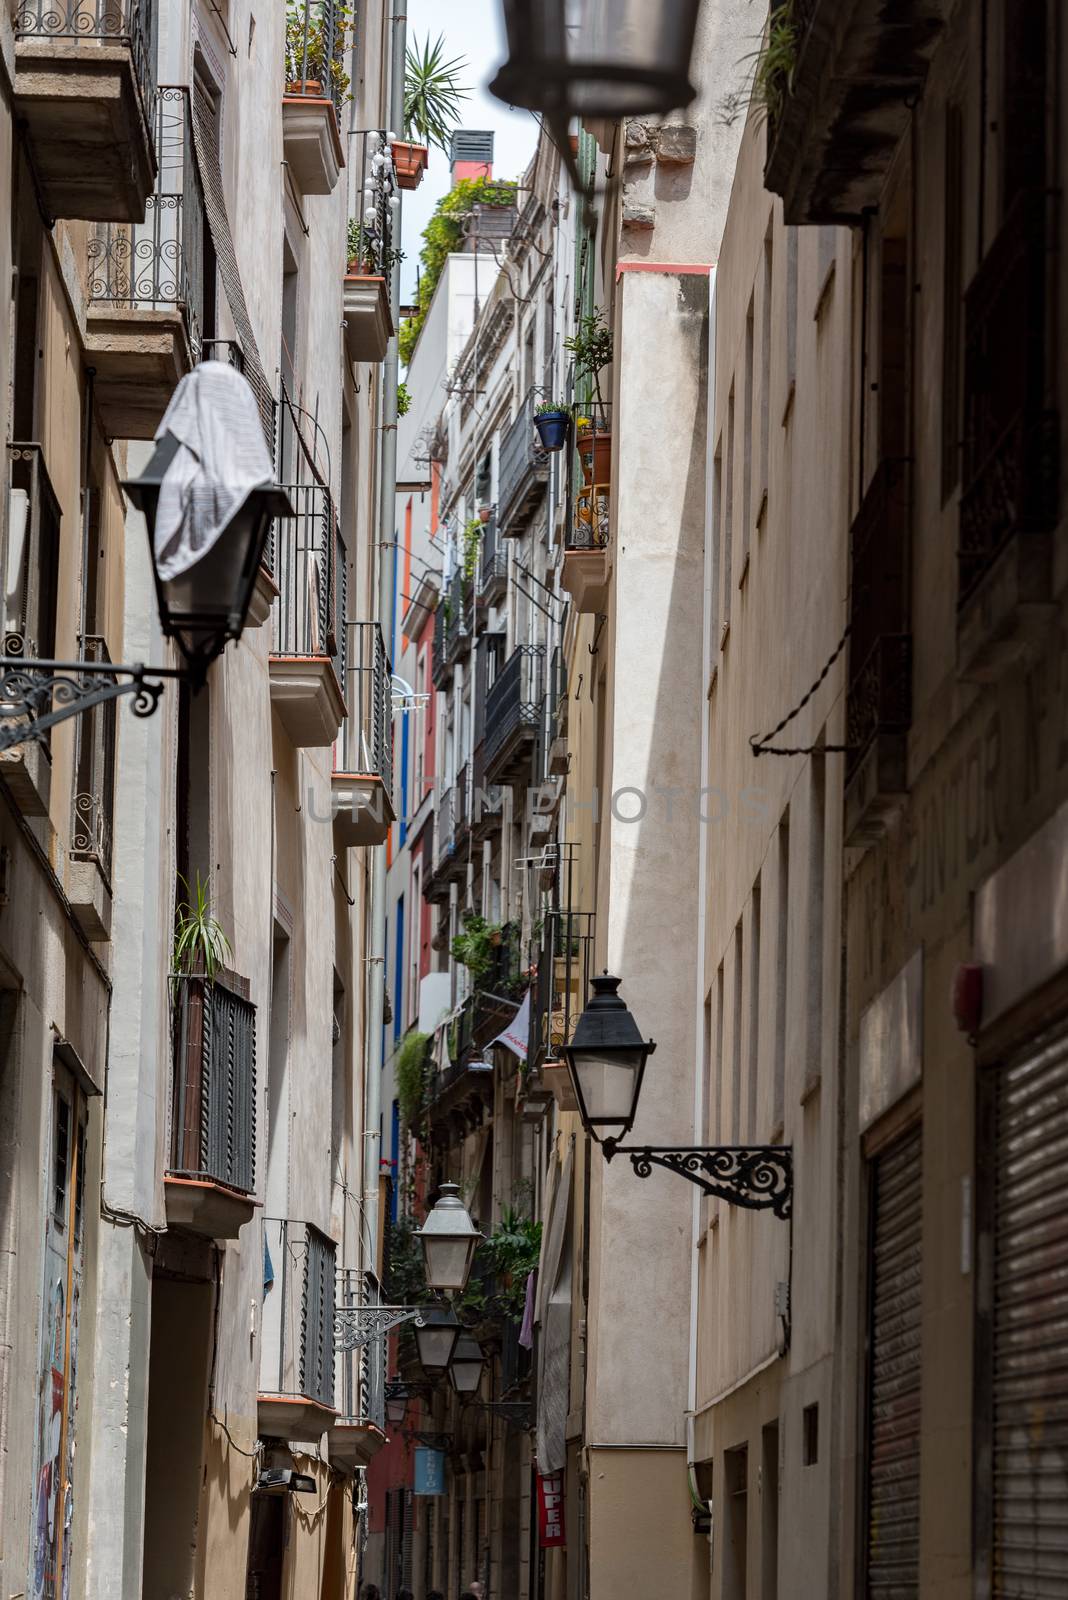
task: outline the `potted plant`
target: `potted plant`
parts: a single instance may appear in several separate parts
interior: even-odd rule
[[[397,183],[401,189],[414,190],[419,184],[428,164],[428,146],[434,143],[447,153],[449,137],[458,119],[460,101],[468,96],[469,90],[458,83],[458,76],[467,64],[462,56],[449,61],[443,60],[444,36],[440,35],[433,45],[426,39],[421,48],[416,41],[406,50],[404,94],[404,139],[391,142]]]
[[[576,419],[577,444],[587,482],[606,485],[610,482],[611,462],[611,434],[606,415],[606,407],[600,390],[599,377],[602,370],[611,363],[613,356],[613,340],[611,331],[605,324],[602,311],[598,309],[580,320],[576,331],[563,345],[575,358],[577,371],[591,384],[597,409]]]
[[[534,416],[534,424],[539,436],[542,446],[546,451],[557,452],[563,448],[567,440],[570,418],[568,409],[564,403],[557,401],[550,401],[537,405]]]
[[[346,4],[339,4],[335,11],[333,37],[329,49],[320,9],[311,10],[310,0],[288,0],[286,11],[285,44],[286,86],[288,93],[314,97],[333,96],[340,105],[350,99],[350,80],[345,70],[346,43],[353,17],[352,8]]]
[[[463,572],[465,580],[469,582],[473,579],[477,568],[482,536],[482,522],[477,518],[472,518],[465,526],[463,538]]]

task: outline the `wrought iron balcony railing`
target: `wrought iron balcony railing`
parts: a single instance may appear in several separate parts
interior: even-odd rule
[[[92,223],[88,241],[88,298],[92,305],[157,311],[175,308],[181,311],[194,358],[200,359],[203,323],[205,207],[194,151],[189,90],[180,86],[160,86],[150,104],[158,168],[154,191],[148,198],[144,223]]]
[[[959,604],[965,603],[1013,535],[1045,534],[1055,523],[1058,506],[1059,484],[1058,417],[1055,397],[1047,377],[1047,197],[1042,191],[1019,194],[966,292],[965,305],[964,444],[960,513]]]
[[[286,484],[286,492],[294,509],[294,515],[274,520],[269,552],[271,571],[279,592],[274,604],[274,652],[280,655],[303,656],[328,656],[338,664],[341,643],[337,627],[334,573],[338,529],[330,491],[321,482]]]
[[[563,1045],[570,1042],[579,1015],[584,1007],[594,969],[594,914],[569,910],[554,910],[546,913],[543,919],[540,942],[536,950],[537,973],[532,998],[528,1064],[534,1069],[548,1056],[555,1056]]]
[[[487,775],[492,775],[492,764],[507,746],[517,738],[536,737],[543,716],[545,651],[544,645],[523,645],[514,650],[487,694],[485,732],[484,737]]]
[[[157,18],[155,0],[15,0],[13,22],[16,39],[71,40],[80,44],[125,44],[129,50],[147,121],[151,124],[155,89]]]
[[[265,1220],[265,1282],[260,1393],[304,1399],[331,1410],[334,1405],[335,1347],[335,1244],[310,1223],[286,1219],[269,1218]]]
[[[433,862],[435,873],[453,855],[455,848],[455,815],[456,793],[454,783],[442,787],[437,796],[435,806],[435,822]]]
[[[348,269],[350,273],[379,276],[389,280],[396,257],[393,246],[393,222],[394,208],[389,203],[394,191],[390,168],[381,169],[375,164],[382,159],[389,160],[389,151],[381,149],[380,136],[376,133],[365,133],[359,136],[358,197],[360,201],[360,214],[350,223],[348,247],[349,254]]]
[[[380,626],[377,622],[351,622],[347,624],[346,669],[342,680],[348,709],[344,743],[344,771],[378,776],[389,791],[392,772],[392,741],[391,671]]]
[[[385,1338],[372,1338],[360,1346],[339,1351],[336,1393],[340,1417],[346,1421],[370,1424],[384,1431],[386,1423],[385,1408],[386,1365],[388,1344]],[[378,1306],[383,1303],[381,1287],[373,1275],[354,1269],[344,1269],[338,1274],[339,1310],[346,1311],[357,1308]]]
[[[497,518],[494,513],[483,526],[481,556],[479,567],[478,583],[479,595],[488,599],[500,591],[507,579],[507,553],[500,543]]]
[[[330,99],[333,103],[340,127],[343,105],[349,97],[349,80],[345,68],[346,43],[343,6],[336,0],[289,0],[286,9],[285,62],[285,91],[287,95]]]
[[[255,1044],[255,1005],[237,988],[240,981],[221,974],[211,984],[202,976],[184,976],[173,979],[174,1009],[172,1111],[170,1170],[173,1175],[222,1185],[246,1195],[255,1190],[256,1083]]]
[[[908,730],[911,708],[908,621],[909,519],[909,462],[889,457],[878,466],[851,529],[851,597],[847,712],[848,734],[847,779],[853,774],[872,740],[880,733],[904,734]]]
[[[75,788],[73,796],[70,851],[72,859],[95,862],[110,887],[114,814],[117,701],[112,699],[92,706],[75,719]],[[104,638],[96,636],[84,636],[81,641],[80,660],[109,663],[111,659]]]
[[[548,454],[541,446],[534,425],[535,392],[532,388],[527,394],[501,444],[497,511],[498,531],[503,534],[519,530],[519,524],[524,514],[542,491],[548,476]]]

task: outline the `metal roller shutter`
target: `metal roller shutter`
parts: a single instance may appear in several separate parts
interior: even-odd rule
[[[993,1384],[993,1594],[1016,1600],[1068,1596],[1068,1032],[1041,1038],[995,1074]]]
[[[870,1266],[867,1510],[868,1518],[867,1593],[871,1600],[909,1600],[918,1595],[921,1353],[922,1208],[922,1139],[919,1125],[873,1161]]]

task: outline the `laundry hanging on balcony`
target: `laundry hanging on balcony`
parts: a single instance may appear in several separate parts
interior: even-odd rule
[[[498,1044],[502,1045],[516,1055],[520,1061],[525,1063],[528,1057],[531,1007],[531,992],[529,987],[516,1013],[504,1029],[490,1042],[490,1046]]]
[[[155,545],[159,575],[165,583],[187,571],[210,551],[253,489],[273,482],[273,469],[262,431],[255,395],[244,377],[224,362],[211,361],[198,365],[180,381],[157,431],[157,442],[170,435],[178,446],[161,482],[155,530]]]

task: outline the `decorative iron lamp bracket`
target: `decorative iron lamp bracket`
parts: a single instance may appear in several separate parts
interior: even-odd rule
[[[415,1442],[427,1448],[450,1452],[453,1447],[453,1437],[451,1433],[445,1432],[432,1432],[415,1429],[403,1429],[403,1435],[407,1440]]]
[[[144,719],[155,713],[164,689],[163,680],[188,678],[188,669],[104,662],[45,660],[0,656],[0,753],[32,741],[43,742],[50,729],[66,719],[81,715],[95,706],[130,695],[133,714]]]
[[[793,1188],[792,1146],[713,1146],[679,1147],[627,1146],[612,1139],[603,1139],[602,1144],[606,1161],[611,1161],[616,1154],[628,1155],[634,1174],[647,1179],[655,1166],[684,1177],[710,1195],[736,1206],[751,1210],[769,1210],[780,1219],[789,1220],[792,1214]]]
[[[530,1402],[519,1400],[514,1401],[502,1400],[485,1401],[473,1398],[465,1402],[504,1420],[508,1425],[520,1429],[527,1429],[533,1425],[533,1414]]]
[[[341,1352],[364,1346],[382,1338],[393,1329],[412,1319],[417,1327],[425,1326],[420,1307],[369,1305],[367,1306],[335,1308],[335,1348]]]

